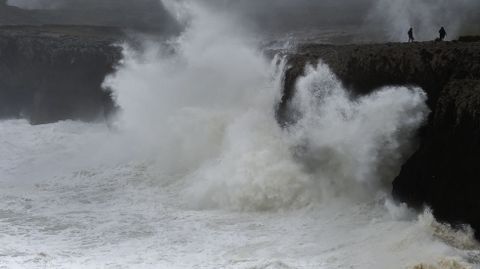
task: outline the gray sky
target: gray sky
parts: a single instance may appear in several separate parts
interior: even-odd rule
[[[353,26],[359,30],[364,30],[370,34],[378,36],[382,39],[394,41],[404,41],[409,26],[413,26],[418,40],[430,40],[436,37],[439,26],[445,26],[450,38],[455,38],[459,35],[480,32],[480,0],[193,0],[203,2],[211,7],[222,11],[226,11],[243,18],[244,23],[267,32],[284,32],[324,27],[336,27]],[[76,10],[80,13],[85,14],[84,10],[95,11],[87,16],[77,16],[73,23],[81,23],[83,18],[87,22],[103,21],[138,20],[142,17],[149,18],[143,23],[153,23],[168,24],[167,15],[160,0],[8,0],[10,4],[26,8],[40,8],[68,10]],[[68,23],[68,17],[75,17],[75,13],[70,11],[66,17]],[[105,15],[107,10],[111,10],[111,14]]]
[[[177,26],[176,23],[163,6],[162,2],[158,0],[8,0],[8,4],[27,9],[31,9],[29,13],[22,12],[22,21],[17,23],[29,23],[29,19],[24,17],[30,17],[30,21],[42,24],[61,24],[84,25],[96,25],[126,27],[140,29],[152,29],[163,31],[171,31]]]
[[[247,18],[246,22],[252,23],[268,31],[279,31],[302,30],[323,27],[330,27],[341,29],[347,26],[349,30],[358,31],[379,40],[394,41],[406,41],[408,28],[414,27],[417,40],[432,40],[437,37],[439,28],[443,25],[447,30],[450,39],[456,39],[459,35],[472,34],[480,34],[480,0],[197,0],[217,8],[231,11]]]
[[[444,26],[449,34],[448,38],[456,38],[460,35],[469,34],[480,34],[480,0],[380,0],[376,0],[369,13],[365,25],[369,28],[381,32],[389,39],[395,41],[403,41],[407,39],[406,32],[410,26],[414,28],[417,40],[431,40],[437,37],[439,28]]]

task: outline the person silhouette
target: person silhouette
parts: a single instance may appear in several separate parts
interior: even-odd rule
[[[408,32],[408,36],[409,38],[408,42],[411,43],[409,42],[413,42],[415,41],[413,32],[413,28],[411,27]]]
[[[446,30],[445,31],[444,27],[440,27],[442,28],[439,30],[439,41],[444,41],[444,40],[447,35]]]

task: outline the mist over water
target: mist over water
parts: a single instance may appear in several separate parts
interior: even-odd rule
[[[267,60],[253,45],[254,40],[240,30],[233,33],[229,31],[236,25],[225,18],[215,16],[203,7],[189,5],[195,11],[189,28],[173,43],[175,54],[164,53],[155,45],[148,46],[146,54],[139,57],[127,53],[126,62],[116,75],[107,80],[106,85],[115,91],[118,103],[122,110],[119,122],[120,128],[133,135],[139,143],[158,158],[163,171],[168,170],[171,174],[183,173],[189,182],[186,195],[194,206],[209,208],[214,207],[253,210],[266,210],[305,206],[331,196],[349,196],[367,189],[362,195],[369,197],[381,188],[387,186],[396,174],[402,161],[411,153],[410,141],[427,114],[426,97],[420,89],[390,88],[358,100],[351,100],[340,83],[324,64],[310,69],[305,77],[300,79],[294,104],[303,115],[303,120],[283,131],[275,121],[274,110],[279,100],[281,79],[283,68],[281,59]]]
[[[162,2],[157,0],[123,0],[119,1],[115,0],[7,0],[6,4],[14,7],[0,7],[4,12],[0,21],[0,25],[4,24],[15,25],[35,25],[100,26],[116,27],[122,29],[128,29],[134,32],[152,32],[159,36],[169,36],[179,31],[179,25],[166,10]]]
[[[0,232],[4,235],[0,252],[0,265],[15,268],[96,268],[100,267],[159,268],[474,268],[479,252],[470,230],[455,232],[450,227],[437,223],[428,210],[419,216],[402,205],[397,205],[389,199],[390,184],[403,161],[414,150],[414,135],[429,113],[422,90],[417,88],[387,87],[360,98],[352,98],[326,65],[310,66],[298,82],[291,108],[299,114],[297,122],[283,129],[275,120],[275,108],[281,96],[281,82],[286,62],[282,57],[268,58],[258,48],[257,38],[226,13],[215,13],[197,2],[166,2],[167,7],[185,24],[185,32],[165,44],[146,41],[141,53],[125,46],[124,59],[116,73],[105,80],[105,86],[113,90],[121,110],[110,129],[100,124],[65,122],[41,126],[30,126],[24,121],[0,121],[0,146],[6,157],[0,161],[0,199],[5,206],[0,212]]]
[[[220,12],[229,17],[242,19],[236,26],[254,29],[263,36],[269,36],[275,40],[285,35],[290,36],[295,34],[296,38],[332,43],[367,42],[382,42],[387,41],[404,42],[408,40],[407,32],[410,27],[414,27],[414,33],[418,41],[434,40],[438,35],[438,31],[442,25],[447,29],[448,39],[455,39],[462,35],[477,35],[480,30],[480,2],[475,0],[407,0],[403,1],[389,0],[324,0],[320,1],[300,0],[245,0],[241,1],[229,0],[200,0],[195,3],[208,7],[216,17]],[[110,0],[7,0],[8,4],[27,9],[48,10],[32,15],[43,24],[95,24],[143,29],[153,29],[170,34],[179,31],[179,27],[165,11],[165,5],[174,16],[184,12],[185,8],[171,8],[191,5],[186,0],[124,0],[120,1]]]
[[[290,133],[293,137],[296,145],[301,145],[295,153],[300,161],[306,162],[307,168],[315,173],[315,177],[325,180],[328,186],[322,187],[331,195],[343,190],[347,192],[342,195],[352,195],[363,190],[368,198],[375,192],[382,189],[389,191],[391,181],[399,171],[399,165],[411,154],[415,131],[424,121],[429,109],[425,106],[426,96],[421,89],[416,88],[392,87],[383,88],[370,95],[354,99],[350,97],[339,81],[326,65],[320,63],[316,68],[308,66],[305,77],[299,79],[293,103],[302,116],[295,126],[289,128]],[[328,190],[329,185],[340,188],[338,190]]]

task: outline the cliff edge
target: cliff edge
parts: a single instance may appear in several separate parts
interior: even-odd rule
[[[102,89],[102,84],[106,75],[114,71],[114,67],[122,57],[122,49],[116,43],[124,39],[123,32],[117,28],[105,27],[73,26],[2,26],[0,30],[0,118],[16,118],[20,117],[29,119],[32,124],[39,124],[53,122],[67,119],[92,120],[108,115],[115,107],[109,92]]]
[[[393,183],[393,195],[400,201],[408,203],[412,207],[420,208],[424,205],[430,206],[438,219],[454,224],[469,223],[477,232],[477,238],[480,234],[480,200],[479,196],[480,186],[480,42],[422,42],[424,43],[397,44],[339,45],[341,46],[312,44],[299,47],[297,51],[288,56],[288,68],[285,76],[283,97],[277,112],[278,120],[285,125],[294,120],[288,104],[294,94],[296,79],[302,75],[307,64],[314,64],[320,59],[329,65],[333,71],[353,94],[363,95],[371,92],[380,87],[388,85],[398,85],[419,86],[425,90],[428,95],[428,105],[432,112],[427,123],[419,132],[420,146],[413,156],[404,164],[400,173]]]

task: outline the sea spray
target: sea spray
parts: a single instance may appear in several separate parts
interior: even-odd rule
[[[298,122],[284,129],[280,128],[270,114],[263,115],[249,111],[228,125],[221,156],[194,173],[193,185],[189,189],[189,197],[197,197],[194,204],[198,205],[222,207],[245,210],[274,210],[301,207],[339,197],[355,200],[374,197],[379,191],[389,192],[389,184],[403,161],[412,152],[411,141],[414,141],[415,130],[421,125],[428,113],[428,109],[425,104],[426,96],[420,89],[410,89],[402,87],[380,89],[373,94],[356,99],[350,98],[342,85],[326,65],[320,64],[316,67],[308,67],[305,76],[299,79],[293,104],[302,116]]]
[[[166,7],[190,11],[182,14],[186,25],[185,32],[170,42],[171,50],[162,50],[161,46],[149,45],[143,56],[126,49],[125,61],[117,73],[104,83],[115,91],[117,101],[122,110],[119,123],[120,129],[135,140],[136,145],[155,159],[162,175],[171,174],[185,182],[184,200],[196,208],[228,208],[238,210],[273,210],[303,207],[340,196],[357,199],[375,196],[378,191],[389,191],[389,185],[404,159],[411,153],[415,131],[423,122],[428,112],[425,102],[427,96],[418,88],[393,87],[380,89],[373,94],[355,99],[350,97],[340,82],[325,64],[308,67],[305,76],[299,79],[292,105],[301,115],[296,124],[283,128],[275,121],[275,110],[281,97],[284,62],[281,58],[269,59],[256,48],[253,36],[241,29],[232,34],[235,23],[223,14],[214,14],[204,7],[190,2],[180,2]]]
[[[425,103],[426,95],[420,88],[394,87],[384,87],[368,95],[359,97],[352,97],[337,78],[325,64],[321,63],[315,67],[311,66],[306,68],[306,74],[298,80],[292,105],[300,118],[288,130],[296,156],[315,177],[320,184],[324,184],[325,195],[333,196],[338,195],[362,195],[369,197],[377,191],[383,188],[389,192],[391,182],[398,172],[401,164],[412,152],[415,139],[415,132],[424,121],[429,111]]]
[[[171,41],[174,53],[167,53],[155,46],[146,47],[146,57],[138,57],[129,50],[125,50],[126,54],[124,63],[117,73],[106,81],[105,85],[114,89],[117,102],[122,111],[117,124],[122,132],[134,139],[137,146],[150,155],[155,155],[162,170],[169,170],[172,174],[192,172],[205,161],[218,156],[225,127],[247,109],[260,106],[272,108],[274,104],[265,104],[272,95],[268,88],[271,78],[269,71],[269,62],[264,59],[260,53],[247,44],[248,38],[242,39],[240,32],[232,33],[227,32],[228,25],[215,23],[215,18],[205,15],[203,9],[198,6],[198,15],[194,17],[194,21],[181,36]]]
[[[423,103],[425,95],[417,88],[393,87],[380,89],[370,95],[354,99],[325,65],[311,66],[298,82],[292,104],[298,113],[297,123],[282,128],[273,117],[280,98],[284,62],[281,57],[271,61],[253,46],[254,42],[227,22],[203,9],[197,12],[193,4],[185,34],[170,42],[166,51],[159,44],[149,43],[143,55],[125,49],[125,61],[105,83],[114,90],[121,109],[114,132],[100,124],[64,122],[41,126],[30,126],[26,121],[0,121],[0,149],[4,154],[0,160],[0,200],[3,206],[0,216],[0,231],[2,235],[0,266],[11,268],[88,268],[111,267],[180,268],[406,268],[417,265],[439,264],[438,268],[471,268],[464,261],[477,263],[478,251],[469,231],[461,235],[433,221],[430,213],[417,218],[411,211],[388,201],[390,167],[396,170],[413,146],[412,137],[428,111]],[[374,199],[377,192],[386,194]]]

